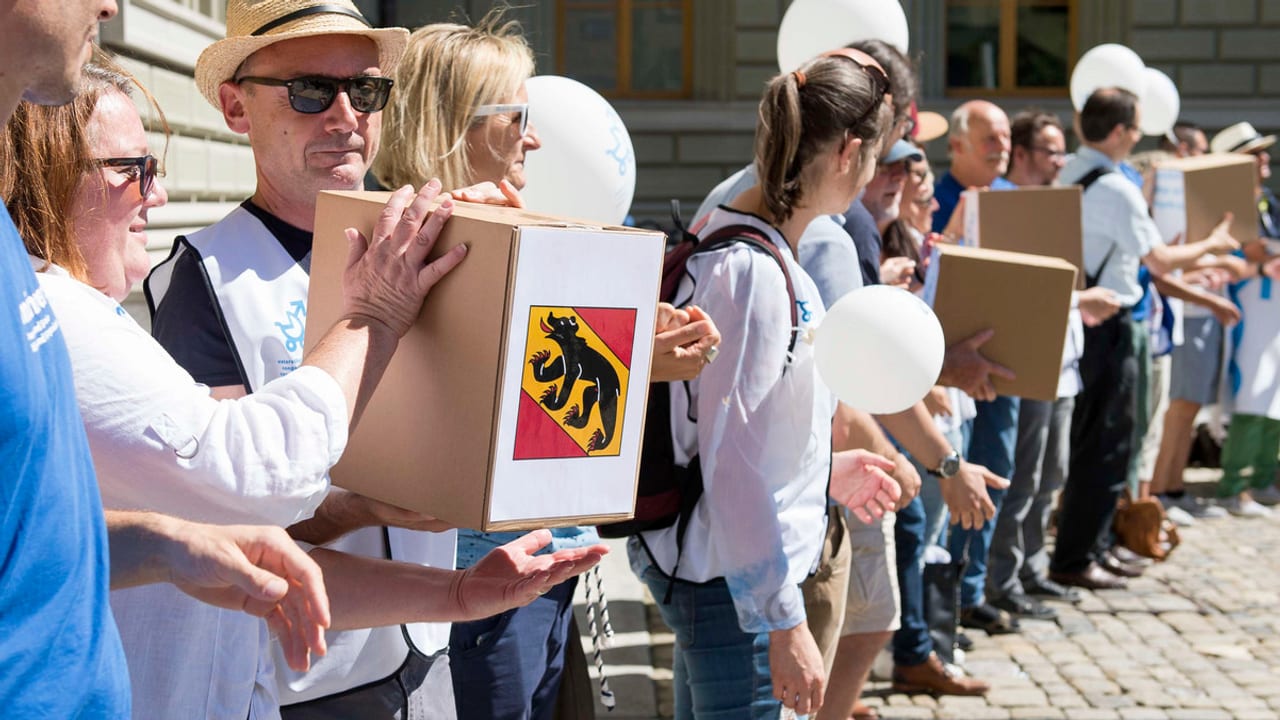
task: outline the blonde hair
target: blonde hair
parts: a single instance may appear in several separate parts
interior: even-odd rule
[[[447,190],[472,185],[474,171],[466,144],[466,134],[473,125],[487,119],[472,116],[476,106],[508,102],[534,70],[534,56],[516,21],[503,21],[505,8],[500,6],[487,14],[475,27],[449,23],[429,24],[412,33],[395,75],[396,89],[383,115],[382,148],[373,164],[373,174],[383,186],[392,188],[407,184],[418,186],[436,176]]]

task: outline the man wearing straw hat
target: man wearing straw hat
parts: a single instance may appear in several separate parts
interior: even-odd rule
[[[209,46],[196,62],[195,79],[201,94],[221,112],[229,129],[248,136],[255,158],[257,189],[252,197],[213,226],[176,241],[172,256],[154,270],[146,285],[156,339],[198,380],[212,387],[217,397],[237,397],[295,369],[301,361],[301,338],[282,335],[305,306],[316,197],[322,190],[358,190],[379,144],[381,112],[392,88],[391,74],[408,40],[404,28],[372,29],[350,0],[230,0],[227,5],[227,37]],[[454,532],[430,533],[436,521],[341,491],[332,491],[313,517],[289,529],[294,538],[323,547],[312,551],[328,582],[336,628],[369,628],[328,633],[328,653],[305,674],[291,674],[267,645],[264,629],[215,618],[167,635],[145,625],[146,608],[132,608],[138,641],[125,640],[136,689],[149,699],[138,708],[145,717],[279,717],[282,711],[288,717],[452,717],[454,704],[447,660],[436,662],[450,632],[443,620],[480,618],[532,600],[551,586],[589,568],[604,551],[598,547],[555,553],[552,568],[531,556],[550,538],[546,531],[530,534],[489,554],[474,570],[454,574]],[[441,190],[435,182],[426,185],[404,214],[420,213]],[[405,204],[410,194],[402,189],[391,202]]]

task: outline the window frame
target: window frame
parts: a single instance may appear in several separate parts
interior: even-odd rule
[[[692,98],[694,93],[693,50],[694,40],[694,0],[556,0],[556,73],[567,77],[566,66],[566,23],[569,9],[588,9],[595,7],[614,10],[617,14],[616,26],[617,50],[615,60],[618,82],[616,88],[609,90],[595,88],[602,96],[612,99],[662,99],[675,100]],[[648,6],[675,6],[683,15],[681,89],[673,91],[663,90],[636,90],[632,88],[633,13],[636,8]]]
[[[1066,6],[1068,15],[1067,56],[1066,70],[1068,81],[1074,67],[1078,48],[1080,15],[1079,0],[994,0],[999,5],[999,61],[997,71],[997,86],[993,88],[979,87],[943,87],[946,97],[969,98],[979,97],[1044,98],[1061,97],[1069,95],[1069,85],[1050,87],[1018,87],[1017,82],[1017,18],[1019,6]],[[945,66],[949,46],[947,12],[951,6],[977,6],[990,4],[993,0],[945,0],[943,5],[942,40],[942,59]]]

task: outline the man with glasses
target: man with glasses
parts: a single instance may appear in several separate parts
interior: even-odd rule
[[[351,1],[282,0],[270,3],[234,0],[227,3],[227,37],[206,48],[195,65],[196,85],[232,131],[247,135],[254,154],[257,183],[255,194],[215,225],[176,241],[173,254],[146,281],[156,339],[217,397],[238,397],[294,370],[300,364],[317,194],[325,190],[360,190],[380,141],[381,114],[394,84],[390,77],[407,43],[407,30],[371,28]],[[220,619],[214,640],[202,626],[199,652],[218,654],[202,716],[243,717],[244,698],[251,697],[250,716],[271,716],[279,710],[285,717],[453,717],[454,702],[447,657],[441,653],[449,637],[449,624],[405,621],[443,617],[444,589],[419,581],[441,575],[421,568],[454,568],[455,532],[424,532],[440,527],[434,520],[335,489],[311,518],[289,529],[297,540],[326,547],[311,551],[324,568],[336,616],[350,612],[348,630],[328,633],[329,652],[307,674],[291,673],[258,635]],[[476,596],[460,597],[466,619],[487,617],[517,604],[486,601],[546,591],[572,574],[555,571],[525,577],[525,591],[495,578],[530,562],[544,531],[497,549],[473,568],[455,576],[475,588]],[[440,186],[428,183],[407,213],[420,212]],[[155,666],[147,668],[148,682],[162,682]],[[600,548],[583,548],[581,557],[599,556]],[[157,716],[186,717],[192,714],[154,712]],[[154,654],[180,656],[180,648]],[[578,573],[594,562],[575,563]],[[459,585],[453,594],[472,594]]]

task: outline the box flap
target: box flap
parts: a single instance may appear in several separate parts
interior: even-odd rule
[[[974,245],[983,248],[1012,251],[1064,259],[1078,269],[1077,290],[1084,290],[1082,213],[1081,205],[1082,189],[1075,185],[1060,187],[1021,187],[1013,190],[983,191],[976,194],[975,214],[977,227]]]

